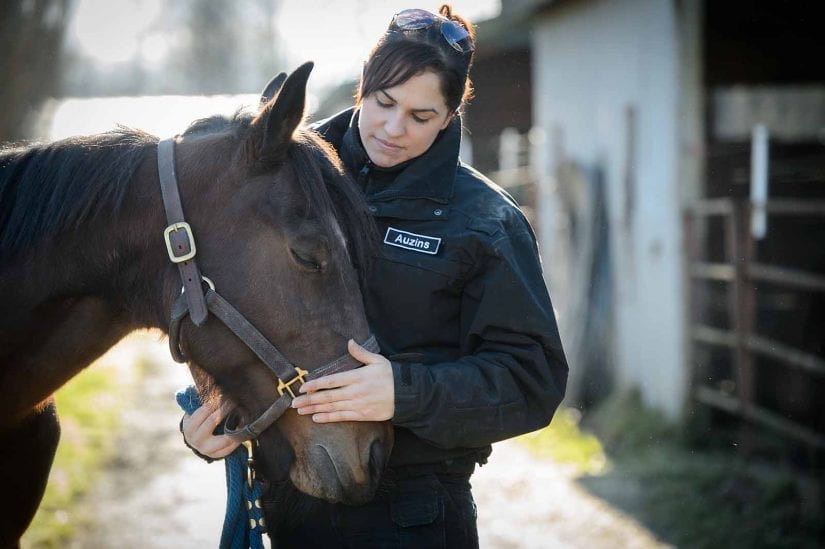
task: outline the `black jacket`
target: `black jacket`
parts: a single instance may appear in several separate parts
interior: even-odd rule
[[[349,109],[316,124],[315,128],[338,151],[349,172],[360,182],[383,241],[364,295],[367,317],[384,354],[392,361],[395,390],[395,443],[389,467],[442,462],[463,456],[482,462],[490,452],[491,443],[547,426],[564,395],[568,370],[553,310],[543,277],[534,232],[513,200],[497,186],[458,158],[461,133],[459,118],[445,129],[426,153],[393,172],[372,166],[357,134],[357,110]]]

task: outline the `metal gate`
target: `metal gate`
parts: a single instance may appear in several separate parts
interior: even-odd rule
[[[739,441],[746,450],[751,447],[756,425],[765,427],[820,455],[825,448],[825,321],[825,201],[822,197],[825,190],[825,156],[820,145],[800,154],[798,149],[773,145],[769,179],[777,197],[753,199],[753,170],[743,169],[743,159],[748,159],[748,151],[741,146],[716,153],[727,160],[709,164],[718,168],[727,162],[737,167],[720,174],[730,183],[721,197],[697,201],[684,214],[690,311],[689,328],[693,398],[700,404],[745,420]],[[768,222],[764,240],[755,228],[760,217]],[[744,196],[750,186],[751,198]]]

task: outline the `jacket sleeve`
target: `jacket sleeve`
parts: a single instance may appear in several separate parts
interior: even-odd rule
[[[499,238],[493,243],[481,269],[465,284],[461,307],[461,356],[457,361],[432,364],[392,362],[395,391],[394,424],[408,429],[421,438],[441,448],[480,447],[544,427],[549,423],[565,392],[568,368],[561,344],[555,316],[543,277],[536,243],[531,230],[527,228]]]

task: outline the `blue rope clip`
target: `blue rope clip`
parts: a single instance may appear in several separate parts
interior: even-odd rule
[[[264,549],[262,535],[266,531],[261,500],[262,494],[262,484],[256,480],[253,465],[254,456],[252,450],[254,442],[248,440],[224,459],[226,473],[227,501],[223,528],[219,548],[224,549]],[[189,415],[202,405],[194,384],[176,392],[176,400],[181,408]]]

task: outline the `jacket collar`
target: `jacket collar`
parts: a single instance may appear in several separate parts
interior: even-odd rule
[[[461,136],[461,118],[456,116],[446,129],[440,132],[432,146],[422,155],[399,167],[390,168],[387,172],[399,172],[391,184],[375,188],[369,197],[372,200],[412,199],[427,199],[442,203],[448,203],[453,194]],[[363,169],[384,171],[372,165],[361,142],[358,130],[358,108],[352,108],[338,114],[331,118],[318,124],[316,128],[337,150],[350,174],[357,177]]]

